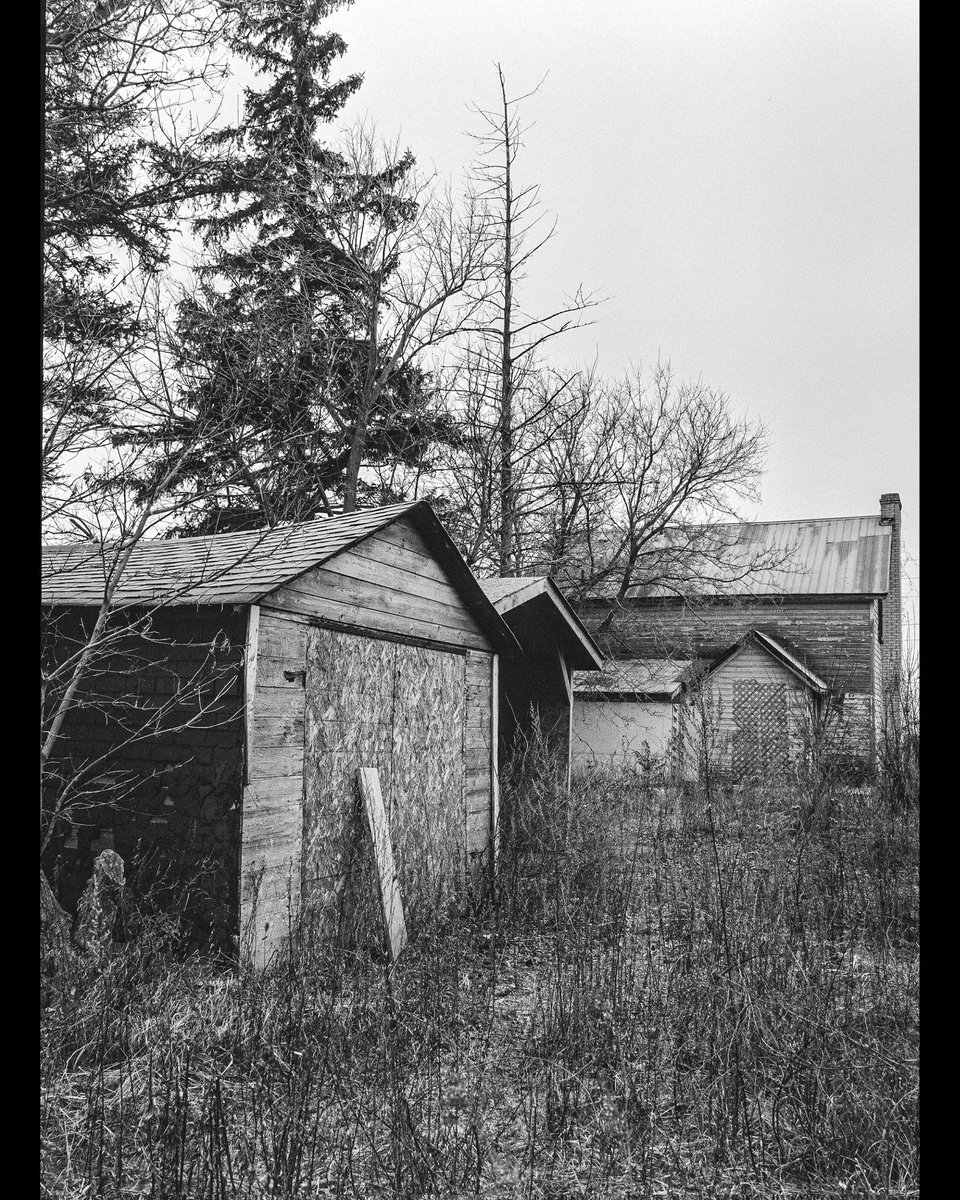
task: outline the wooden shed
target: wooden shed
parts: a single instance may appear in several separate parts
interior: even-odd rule
[[[604,657],[554,581],[549,576],[484,579],[480,585],[514,635],[523,653],[504,660],[499,669],[499,751],[503,762],[529,734],[534,713],[544,734],[565,762],[568,783],[570,771],[574,672],[594,672],[603,668]]]
[[[783,778],[787,770],[799,768],[820,717],[820,708],[828,694],[828,685],[777,639],[759,630],[751,630],[719,657],[700,666],[685,679],[681,702],[675,708],[675,732],[678,769],[683,778],[696,779],[702,770],[703,754],[709,752],[713,767],[742,780],[756,774],[764,779]]]
[[[495,699],[499,654],[517,652],[517,644],[428,504],[414,502],[259,532],[140,542],[129,561],[113,603],[134,615],[152,610],[151,636],[140,645],[136,684],[146,706],[196,665],[199,653],[219,649],[219,666],[235,666],[235,683],[219,686],[217,721],[178,722],[175,731],[132,742],[102,724],[103,705],[78,704],[64,728],[62,752],[79,760],[91,754],[139,776],[132,801],[103,814],[115,824],[110,841],[122,856],[142,845],[145,833],[170,852],[202,834],[219,866],[219,902],[258,963],[282,946],[293,917],[317,918],[327,928],[343,907],[359,841],[355,781],[359,766],[378,768],[405,905],[414,912],[490,862],[498,813]],[[88,543],[45,552],[43,602],[57,618],[57,635],[82,637],[102,600],[105,547]],[[96,688],[118,688],[109,671],[99,671]],[[87,829],[77,848],[96,849]]]

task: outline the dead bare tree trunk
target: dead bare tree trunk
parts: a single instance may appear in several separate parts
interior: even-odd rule
[[[489,396],[494,415],[498,461],[499,501],[495,530],[497,567],[500,576],[515,575],[517,568],[517,532],[519,512],[517,393],[522,384],[519,375],[529,373],[536,350],[553,337],[584,324],[583,313],[598,303],[579,289],[569,301],[545,316],[531,316],[518,310],[517,284],[529,259],[555,235],[556,224],[531,245],[531,235],[542,217],[532,215],[538,204],[538,185],[515,186],[514,166],[525,131],[519,121],[518,105],[539,89],[516,98],[508,98],[503,68],[497,63],[500,100],[495,110],[473,109],[485,120],[486,132],[472,135],[482,148],[474,174],[492,213],[490,227],[496,262],[496,296],[486,321],[479,329],[481,346],[486,339],[490,379]]]
[[[503,118],[503,178],[504,200],[503,263],[503,310],[500,393],[501,513],[499,571],[501,577],[513,574],[513,549],[515,518],[515,503],[513,473],[513,402],[512,325],[513,287],[513,206],[511,124],[503,71],[498,63]]]

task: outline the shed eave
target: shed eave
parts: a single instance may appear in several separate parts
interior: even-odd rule
[[[751,630],[710,663],[704,672],[703,679],[711,676],[740,653],[750,643],[757,646],[785,667],[817,695],[826,695],[829,691],[828,685],[814,672],[800,661],[775,639],[759,630]],[[691,683],[684,683],[684,691],[690,691]]]
[[[576,690],[574,696],[576,702],[611,701],[662,702],[672,702],[676,700],[682,691],[679,685],[670,691],[656,691],[652,692],[632,690],[602,690],[598,689]]]
[[[587,631],[551,576],[539,576],[531,579],[518,588],[495,600],[490,601],[501,616],[517,610],[542,598],[551,605],[551,610],[561,621],[565,637],[565,652],[571,669],[592,671],[604,669],[605,657]],[[481,581],[480,586],[483,591],[483,583],[488,581]]]

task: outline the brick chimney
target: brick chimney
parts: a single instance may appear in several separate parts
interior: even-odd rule
[[[882,686],[885,691],[897,681],[901,665],[902,645],[901,549],[901,501],[898,493],[887,493],[880,496],[880,523],[891,527],[891,537],[888,594],[883,600],[882,636],[884,641],[881,648]]]

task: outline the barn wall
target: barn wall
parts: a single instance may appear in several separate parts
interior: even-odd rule
[[[402,786],[415,793],[424,786],[424,775],[441,767],[437,753],[414,752],[418,739],[446,744],[453,735],[450,721],[459,721],[455,755],[445,758],[448,771],[457,762],[463,778],[443,784],[455,797],[444,818],[456,815],[461,852],[480,854],[488,847],[492,783],[490,760],[492,654],[488,642],[417,531],[407,521],[399,521],[265,598],[260,607],[257,670],[252,709],[251,775],[245,803],[243,846],[243,914],[259,960],[281,945],[292,915],[300,910],[303,883],[311,893],[307,909],[327,909],[343,893],[355,829],[347,836],[343,821],[354,796],[353,773],[359,765],[378,766],[387,805]],[[394,829],[402,844],[412,872],[414,832],[400,825]],[[304,737],[316,749],[304,768]],[[459,688],[465,709],[460,716],[454,699]],[[337,665],[336,649],[350,659]]]
[[[572,755],[575,766],[586,766],[595,762],[632,764],[649,753],[666,757],[669,751],[673,720],[673,705],[669,700],[651,701],[588,699],[578,695],[574,702],[572,730]]]
[[[603,632],[598,628],[610,610],[594,601],[579,614],[603,651],[613,658],[659,658],[671,653],[678,657],[716,657],[754,628],[769,634],[796,652],[806,664],[834,690],[869,696],[873,691],[875,638],[872,614],[874,603],[869,598],[850,602],[826,598],[801,601],[718,602],[693,605],[678,601],[628,601]]]
[[[133,636],[108,659],[96,663],[80,688],[79,703],[68,713],[55,757],[68,777],[102,756],[94,775],[129,779],[120,793],[100,792],[103,802],[76,812],[72,831],[66,823],[45,857],[63,903],[72,910],[92,870],[93,857],[109,845],[122,857],[134,888],[160,891],[191,880],[186,916],[193,921],[196,936],[228,948],[237,932],[240,802],[243,756],[241,688],[245,614],[231,609],[183,609],[160,611],[153,616],[151,637]],[[57,657],[74,650],[84,628],[93,627],[94,612],[60,609],[46,652]],[[159,731],[130,741],[130,729],[143,729],[164,710]]]

